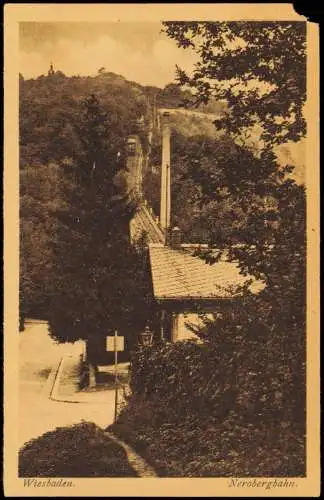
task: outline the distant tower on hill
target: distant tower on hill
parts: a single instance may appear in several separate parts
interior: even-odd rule
[[[53,67],[52,61],[50,64],[50,68],[48,72],[48,76],[51,76],[55,74]]]

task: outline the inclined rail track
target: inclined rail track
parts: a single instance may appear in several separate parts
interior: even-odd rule
[[[137,213],[134,218],[134,223],[136,228],[136,232],[139,233],[139,229],[143,231],[147,234],[148,239],[148,243],[157,243],[164,244],[164,235],[162,231],[154,220],[152,216],[148,210],[145,206],[141,204]]]
[[[165,244],[165,237],[163,232],[153,215],[144,203],[142,196],[143,171],[145,160],[141,147],[140,149],[132,159],[129,165],[129,169],[131,173],[131,177],[132,181],[129,187],[134,190],[136,198],[140,200],[138,210],[134,216],[132,222],[132,232],[133,234],[132,239],[136,241],[143,231],[146,233],[148,239],[148,243],[154,243]]]

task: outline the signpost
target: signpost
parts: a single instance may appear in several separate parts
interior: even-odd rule
[[[118,336],[117,330],[115,330],[114,336],[106,336],[106,351],[115,353],[115,406],[114,417],[114,423],[117,419],[118,399],[118,351],[124,351],[124,336]]]

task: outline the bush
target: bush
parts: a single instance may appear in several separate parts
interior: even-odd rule
[[[303,379],[304,370],[302,345],[286,347],[283,341],[287,336],[284,332],[271,331],[260,321],[249,322],[249,318],[258,316],[246,311],[247,303],[244,308],[235,312],[229,317],[209,323],[201,332],[204,342],[185,341],[172,344],[163,343],[150,347],[142,347],[133,353],[131,361],[131,394],[126,405],[121,412],[117,423],[112,430],[127,440],[164,476],[175,477],[270,476],[303,476],[305,472],[305,439],[304,384],[298,385]],[[292,360],[295,361],[295,374],[292,370]]]
[[[70,427],[63,427],[47,433],[36,439],[30,441],[19,451],[19,477],[139,477],[129,463],[125,450],[109,438],[102,429],[91,423],[84,422]]]
[[[117,424],[111,425],[111,430],[135,448],[155,469],[161,477],[220,477],[239,476],[292,477],[305,475],[304,446],[303,436],[298,435],[293,426],[287,428],[285,422],[281,425],[260,423],[256,425],[242,421],[238,416],[236,411],[232,411],[223,421],[215,415],[200,419],[189,414],[183,414],[176,420],[170,421],[171,407],[157,397],[148,399],[138,396],[131,399],[127,408],[121,413]]]

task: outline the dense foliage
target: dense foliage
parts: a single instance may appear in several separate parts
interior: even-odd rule
[[[93,237],[92,252],[107,254],[106,262],[101,262],[100,269],[105,274],[106,284],[101,284],[96,293],[104,286],[106,294],[110,274],[104,272],[111,259],[104,248],[95,247],[110,224],[110,239],[118,228],[119,235],[128,233],[127,222],[131,216],[132,211],[116,217],[112,210],[122,210],[122,205],[129,202],[118,197],[125,189],[123,170],[125,163],[125,142],[128,135],[135,132],[140,134],[144,150],[147,142],[145,131],[137,131],[136,120],[144,114],[146,126],[153,105],[172,107],[181,105],[186,94],[181,91],[178,85],[172,84],[163,89],[143,86],[100,68],[96,77],[65,76],[61,71],[34,79],[25,80],[20,74],[20,196],[20,256],[20,308],[21,318],[26,315],[47,319],[59,292],[69,303],[75,299],[83,309],[90,297],[82,296],[85,282],[89,284],[91,270],[87,269],[88,275],[83,277],[84,282],[76,284],[75,275],[80,273],[86,258],[94,258],[82,246]],[[138,257],[116,237],[115,250],[122,260],[138,261]],[[67,332],[61,333],[56,326],[57,338],[66,338]],[[74,328],[69,329],[71,339],[78,335]],[[126,269],[117,269],[111,271],[116,275]],[[131,276],[125,276],[125,283],[131,281]],[[92,103],[89,97],[96,96]],[[138,303],[135,299],[133,311]],[[92,303],[97,300],[93,294]],[[107,209],[112,213],[108,218]]]
[[[125,169],[118,153],[122,147],[123,137],[118,129],[119,119],[104,111],[96,97],[92,96],[85,101],[79,117],[78,134],[84,146],[70,171],[71,182],[67,191],[68,210],[54,210],[61,223],[59,227],[55,244],[55,289],[49,314],[50,328],[53,335],[61,341],[74,340],[81,338],[92,340],[96,338],[104,340],[107,333],[117,329],[131,339],[136,329],[144,327],[146,311],[145,304],[145,282],[140,255],[131,247],[129,239],[129,223],[135,212],[136,207],[129,198],[125,186],[120,179],[116,183],[116,176]],[[99,350],[103,350],[101,341]]]
[[[145,303],[147,282],[141,256],[138,251],[129,245],[129,222],[137,208],[128,196],[125,178],[125,142],[128,134],[134,131],[136,120],[145,110],[146,101],[142,91],[122,79],[115,81],[110,74],[101,74],[94,78],[68,78],[58,73],[47,77],[20,82],[21,99],[20,118],[21,140],[21,278],[20,295],[25,314],[32,314],[49,320],[52,335],[59,341],[72,341],[79,338],[103,340],[110,330],[118,328],[131,340],[135,329],[144,326],[146,310]],[[92,93],[87,95],[88,90],[98,90],[99,97]]]
[[[257,297],[248,295],[221,319],[206,322],[205,327],[197,331],[205,346],[186,344],[158,346],[146,352],[139,352],[132,365],[133,395],[120,418],[120,430],[134,443],[145,447],[147,455],[165,469],[165,474],[175,476],[229,476],[237,475],[292,476],[305,474],[306,376],[306,199],[305,186],[297,184],[289,175],[293,167],[280,168],[273,147],[290,139],[296,141],[305,135],[305,123],[302,113],[306,96],[305,23],[191,23],[167,22],[166,32],[183,47],[192,47],[199,53],[200,59],[191,78],[178,69],[179,82],[191,86],[198,102],[206,102],[211,96],[226,100],[228,111],[216,124],[235,140],[206,141],[187,143],[177,156],[180,174],[179,183],[174,192],[180,198],[179,211],[187,198],[191,200],[191,208],[179,220],[192,221],[195,202],[202,229],[205,221],[211,251],[206,258],[212,264],[215,258],[214,248],[227,249],[231,257],[239,261],[241,270],[264,280],[267,288]],[[255,124],[262,128],[262,140],[257,151],[248,151],[247,138]],[[180,195],[182,185],[188,196]],[[169,460],[162,460],[163,449]]]
[[[260,148],[253,154],[232,146],[223,160],[223,170],[209,158],[207,166],[202,161],[192,170],[194,178],[202,187],[205,215],[210,224],[211,240],[217,247],[232,244],[233,231],[240,246],[231,250],[233,258],[238,258],[243,272],[247,272],[265,280],[267,287],[258,304],[256,316],[261,315],[265,326],[278,341],[278,356],[280,356],[280,341],[290,346],[300,374],[300,380],[304,380],[306,304],[306,198],[305,187],[297,184],[289,175],[293,167],[280,168],[272,146],[290,140],[297,141],[305,135],[306,127],[302,109],[306,98],[306,23],[294,22],[267,23],[263,22],[188,23],[164,23],[168,35],[184,47],[190,46],[200,55],[192,79],[178,71],[180,83],[186,83],[195,93],[198,101],[208,101],[211,97],[225,100],[228,107],[228,113],[215,123],[236,139],[240,137],[244,142],[256,123],[262,127]],[[230,202],[232,233],[227,235],[222,226],[226,226],[227,217],[222,217],[217,204],[222,191],[224,195],[222,203]],[[302,383],[297,385],[301,402],[306,400]]]
[[[135,85],[132,85],[123,78],[109,73],[100,74],[96,77],[65,77],[60,71],[55,74],[27,80],[20,78],[20,165],[47,164],[51,161],[62,161],[74,158],[82,146],[81,139],[78,133],[78,126],[81,102],[92,94],[97,96],[105,110],[109,110],[109,114],[117,127],[116,137],[125,138],[132,132],[135,120],[146,110],[146,100],[142,89]]]
[[[20,284],[21,312],[28,316],[46,318],[50,300],[53,276],[53,252],[52,245],[55,240],[58,227],[58,220],[50,213],[54,206],[65,206],[62,184],[64,180],[61,167],[54,162],[47,165],[36,164],[22,169],[20,173],[20,213],[21,217],[20,226]]]
[[[215,139],[204,135],[186,136],[173,129],[171,140],[172,190],[171,206],[172,218],[172,225],[177,225],[182,229],[185,241],[196,241],[227,245],[239,242],[249,235],[252,241],[255,235],[252,230],[254,221],[258,218],[263,232],[265,228],[264,223],[268,219],[273,221],[277,218],[278,199],[277,186],[291,185],[291,189],[303,192],[303,188],[298,186],[289,179],[294,166],[288,165],[284,167],[277,164],[274,154],[255,155],[250,149],[236,144],[230,137],[223,135]],[[147,171],[143,181],[144,195],[158,216],[160,207],[160,175],[159,160],[161,156],[161,142],[155,138],[152,145],[151,163],[153,168]]]
[[[78,77],[67,78],[59,71],[53,75],[41,76],[36,79],[26,80],[20,75],[20,187],[21,202],[20,206],[21,228],[21,298],[26,313],[47,318],[47,305],[52,292],[51,286],[53,261],[52,243],[58,239],[56,233],[60,224],[54,212],[58,209],[68,211],[69,207],[66,191],[72,189],[71,169],[85,159],[86,144],[80,128],[80,118],[82,102],[92,93],[97,93],[103,109],[110,111],[109,115],[119,136],[119,147],[123,152],[123,138],[132,131],[135,118],[142,112],[144,100],[142,94],[123,79],[116,80],[112,74],[101,74],[94,78]]]
[[[85,422],[69,427],[62,427],[47,433],[36,439],[30,441],[19,451],[19,477],[119,477],[138,477],[138,475],[130,465],[125,451],[122,447],[108,437],[103,431],[94,424]]]
[[[260,322],[249,327],[239,328],[236,315],[235,320],[227,317],[217,322],[217,336],[212,321],[203,333],[204,343],[200,345],[190,341],[173,344],[166,344],[139,350],[132,360],[131,385],[133,393],[112,429],[134,445],[157,469],[161,475],[175,477],[272,476],[303,476],[305,472],[305,446],[303,430],[291,417],[296,411],[303,412],[295,393],[292,405],[292,378],[299,374],[287,374],[281,359],[288,354],[283,352],[280,360],[272,337]],[[242,308],[237,314],[246,314],[246,309]]]
[[[246,133],[256,124],[262,127],[262,139],[267,143],[275,144],[291,140],[296,141],[305,135],[305,121],[302,113],[306,95],[306,22],[268,22],[232,21],[228,22],[164,22],[166,34],[176,41],[179,47],[193,49],[200,57],[191,76],[178,67],[178,83],[188,85],[194,94],[197,103],[209,101],[210,97],[225,101],[228,107],[227,113],[215,122],[217,127],[237,136]]]

